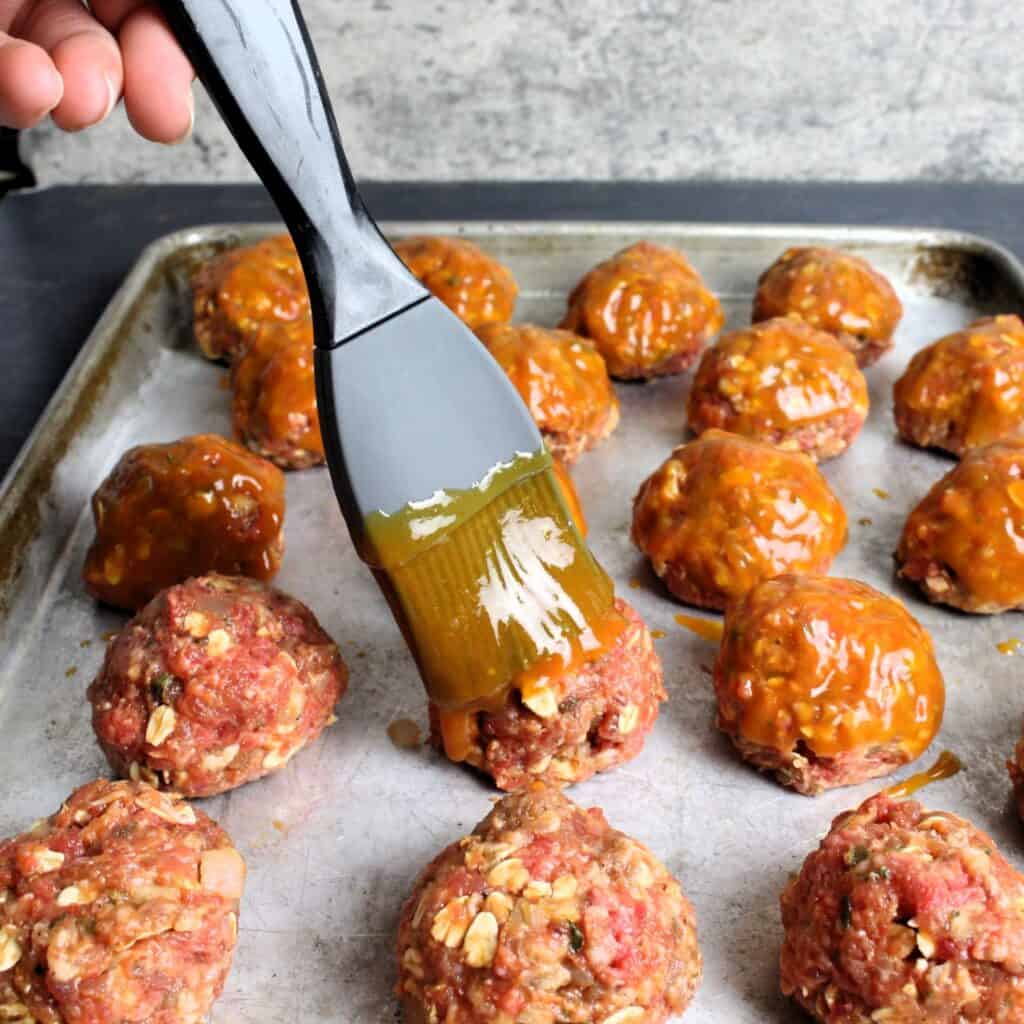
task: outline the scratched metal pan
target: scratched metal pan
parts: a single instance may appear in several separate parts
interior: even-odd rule
[[[375,585],[354,554],[323,470],[289,475],[285,562],[278,583],[309,603],[343,647],[352,675],[337,725],[277,775],[205,804],[244,850],[250,870],[235,966],[214,1022],[393,1022],[392,945],[401,903],[423,864],[487,813],[493,792],[482,780],[423,749],[398,749],[385,732],[400,717],[426,724],[421,685]],[[104,636],[125,620],[96,606],[83,592],[79,571],[92,533],[89,495],[127,446],[203,431],[230,432],[224,369],[204,361],[190,342],[188,270],[222,246],[253,240],[274,227],[209,226],[169,236],[148,248],[103,317],[6,481],[0,500],[0,835],[14,833],[51,810],[76,786],[107,770],[92,737],[84,690],[103,658]],[[873,783],[810,799],[793,794],[745,767],[712,727],[711,647],[673,622],[678,609],[653,581],[627,539],[631,499],[640,482],[682,438],[688,375],[645,385],[621,385],[622,424],[609,441],[581,459],[575,472],[598,555],[659,638],[670,697],[641,757],[623,768],[575,788],[575,799],[603,806],[611,822],[648,844],[681,880],[697,907],[705,977],[688,1019],[696,1024],[800,1020],[777,993],[778,893],[834,817],[878,788]],[[890,559],[905,514],[952,462],[896,443],[892,424],[890,388],[914,349],[987,313],[1024,311],[1024,271],[1009,254],[980,239],[937,231],[679,225],[391,224],[390,231],[458,232],[478,240],[511,267],[522,286],[518,317],[548,325],[558,322],[568,289],[592,264],[640,237],[654,238],[685,249],[725,303],[730,327],[746,323],[757,274],[790,244],[836,244],[863,254],[891,278],[906,306],[897,349],[869,372],[872,406],[868,427],[851,451],[823,468],[847,508],[852,534],[835,570],[896,594]],[[933,608],[904,595],[935,637],[949,692],[945,726],[934,750],[950,747],[966,762],[967,772],[925,792],[928,803],[967,815],[995,836],[1012,860],[1024,867],[1023,841],[1009,808],[1005,767],[1024,707],[1019,663],[996,646],[1024,629],[1018,615],[976,619]]]

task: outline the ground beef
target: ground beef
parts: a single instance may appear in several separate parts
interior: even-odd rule
[[[629,761],[641,752],[646,738],[658,716],[660,703],[666,699],[662,668],[649,631],[633,608],[620,599],[615,606],[625,619],[625,628],[603,655],[555,679],[551,687],[525,695],[514,689],[502,710],[472,712],[468,718],[468,737],[460,759],[491,776],[501,789],[516,790],[538,779],[561,784],[578,782]],[[437,707],[431,706],[431,741],[440,749],[445,749],[441,717]]]
[[[622,379],[639,379],[681,373],[696,361],[707,342],[720,330],[724,320],[721,304],[681,252],[649,242],[638,242],[600,264],[583,277],[568,298],[568,309],[560,327],[590,339],[604,358],[611,376]]]
[[[844,509],[813,462],[805,456],[713,429],[678,449],[642,484],[634,501],[632,531],[633,542],[650,559],[653,569],[677,598],[690,604],[722,610],[759,582],[785,572],[826,572],[846,541],[847,523]]]
[[[1024,734],[1016,745],[1013,758],[1007,762],[1007,766],[1011,780],[1013,784],[1014,798],[1020,817],[1024,820]]]
[[[245,864],[220,826],[176,796],[161,793],[144,784],[98,780],[75,791],[55,814],[22,835],[0,842],[0,1020],[29,1024],[198,1024],[222,991],[236,942],[238,909],[245,876]]]
[[[819,461],[841,454],[856,438],[866,419],[869,406],[867,384],[852,355],[834,337],[792,318],[778,318],[727,333],[703,355],[689,395],[688,426],[696,435],[714,427],[770,443],[786,450],[802,451]]]
[[[529,409],[552,454],[568,464],[611,434],[619,421],[619,403],[603,359],[590,342],[566,331],[545,329],[531,325],[489,324],[477,330],[478,336],[507,374]]]
[[[900,577],[917,584],[930,601],[950,605],[968,612],[990,614],[1024,607],[1024,438],[1018,436],[968,451],[959,464],[936,483],[907,519],[895,557]]]
[[[832,334],[853,354],[861,368],[872,364],[893,347],[893,335],[902,316],[902,305],[890,282],[866,261],[854,255],[826,247],[790,248],[760,276],[754,300],[752,319],[756,322],[782,316],[793,317]]]
[[[919,804],[882,794],[834,820],[832,829],[781,894],[781,909],[785,933],[781,956],[781,988],[824,1024],[1019,1024],[1024,1018],[1024,878],[1001,856],[990,837],[954,814],[927,811]]]
[[[959,456],[969,449],[987,444],[1018,432],[1024,422],[1024,321],[1015,315],[985,318],[918,351],[894,387],[894,413],[898,431],[904,439],[919,446],[941,448]]]
[[[552,788],[536,783],[527,790],[503,799],[469,836],[449,846],[424,870],[403,910],[398,936],[399,992],[408,1020],[433,1024],[658,1024],[686,1009],[702,974],[694,912],[678,883],[645,847],[609,826],[600,809],[583,810]]]
[[[722,643],[714,669],[719,728],[730,737],[745,760],[762,770],[774,772],[780,782],[808,795],[886,774],[921,755],[941,726],[945,689],[929,634],[899,602],[860,582],[817,576],[782,576],[763,582],[726,610]]]
[[[347,685],[347,670],[338,649],[306,606],[277,590],[251,580],[212,575],[187,581],[162,593],[110,641],[102,669],[88,690],[96,736],[115,771],[191,796],[208,796],[225,791],[277,770],[324,729]]]

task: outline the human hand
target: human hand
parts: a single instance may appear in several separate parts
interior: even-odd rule
[[[49,114],[60,128],[75,132],[105,120],[122,95],[131,124],[143,136],[155,142],[172,143],[185,139],[191,131],[194,112],[191,84],[194,72],[154,3],[137,0],[92,0],[87,8],[81,0],[0,0],[0,124],[21,130],[37,124]]]

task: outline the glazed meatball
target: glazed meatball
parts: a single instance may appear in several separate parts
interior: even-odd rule
[[[397,989],[408,1022],[444,1021],[448,1024],[495,1024],[516,1021],[538,1024],[660,1024],[687,1007],[698,985],[702,967],[693,908],[678,883],[644,846],[610,827],[599,809],[582,810],[554,788],[538,784],[500,801],[469,836],[449,846],[424,870],[403,910],[398,933],[399,979]]]
[[[200,349],[210,359],[232,361],[248,343],[258,326],[267,322],[291,323],[309,318],[309,298],[299,258],[290,237],[283,235],[266,239],[254,245],[229,250],[200,267],[193,279],[195,338]]]
[[[485,324],[507,322],[512,318],[518,293],[518,287],[509,269],[467,239],[431,236],[416,236],[397,241],[394,246],[395,252],[421,283],[471,328],[475,329]]]
[[[575,335],[561,330],[548,330],[530,325],[491,325],[478,329],[477,335],[507,374],[528,407],[552,454],[568,464],[611,434],[619,420],[619,403],[602,357],[590,343]]]
[[[1024,878],[1003,858],[990,837],[954,814],[928,811],[919,804],[881,794],[835,819],[829,833],[782,892],[781,903],[784,937],[780,963],[781,988],[823,1024],[865,1024],[877,1022],[928,1024],[1017,1024],[1024,1016]]]
[[[695,269],[680,252],[648,242],[638,242],[592,269],[578,284],[569,297],[568,308],[561,327],[590,339],[604,358],[611,376],[622,379],[645,379],[684,372],[696,361],[707,342],[719,331],[725,319],[718,299],[709,291]]]
[[[223,830],[202,812],[194,809],[177,796],[160,793],[145,784],[97,780],[75,791],[56,813],[19,837],[0,841],[0,1019],[18,1024],[199,1024],[223,989],[236,942],[238,909],[245,876],[245,863]]]
[[[967,612],[990,614],[1024,607],[1024,488],[1024,437],[1012,438],[968,451],[958,465],[938,481],[911,513],[905,525],[896,554],[899,576],[917,585],[928,600],[953,606]]]
[[[347,670],[338,649],[308,608],[295,599],[256,581],[215,575],[193,579],[164,591],[110,640],[101,671],[88,689],[95,733],[113,769],[120,774],[198,798],[227,791],[276,770],[321,733],[333,717],[333,708],[347,687]]]
[[[894,388],[894,412],[898,433],[912,444],[943,449],[959,456],[968,449],[1000,440],[1019,431],[1024,423],[1024,324],[1018,316],[1001,316],[979,320],[963,330],[947,336],[917,352]]]
[[[696,435],[715,427],[773,444],[787,450],[802,451],[817,461],[832,458],[846,450],[859,433],[867,417],[869,402],[867,384],[852,355],[830,335],[791,318],[778,318],[725,334],[702,358],[689,395],[688,425]]]
[[[694,441],[680,447],[642,484],[633,504],[632,542],[649,558],[653,569],[677,598],[689,604],[721,610],[762,581],[785,572],[826,572],[846,541],[847,523],[844,509],[813,462],[800,452],[790,452],[721,431],[711,429]]]
[[[859,582],[825,577],[784,575],[759,584],[726,611],[723,639],[714,669],[719,728],[730,737],[743,758],[760,770],[773,772],[780,783],[806,795],[884,775],[922,754],[942,724],[944,685],[928,632],[898,602]]]
[[[588,531],[588,525],[580,497],[569,472],[564,463],[555,457],[551,465],[560,488],[568,510],[580,534],[586,538]]]
[[[790,248],[761,275],[755,295],[752,318],[756,322],[786,315],[833,334],[852,353],[862,368],[872,364],[893,347],[893,335],[902,316],[902,305],[889,281],[866,261],[854,255],[827,248]]]
[[[121,609],[138,610],[166,587],[208,572],[238,574],[266,580],[276,575],[283,554],[284,476],[274,465],[217,435],[196,435],[172,443],[138,446],[125,453],[91,499],[96,535],[86,557],[83,575],[87,590],[100,601]]]
[[[616,607],[625,620],[625,627],[602,654],[574,669],[543,681],[544,686],[515,689],[504,707],[495,711],[444,713],[431,706],[431,741],[455,760],[463,761],[491,776],[501,789],[516,790],[539,778],[557,784],[578,782],[637,757],[657,717],[660,703],[666,699],[662,668],[647,627],[626,601],[616,600]]]

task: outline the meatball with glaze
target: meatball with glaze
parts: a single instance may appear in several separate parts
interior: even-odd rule
[[[431,741],[453,760],[463,761],[491,776],[501,789],[516,790],[538,779],[561,784],[578,782],[631,760],[639,754],[665,700],[662,668],[650,633],[634,609],[619,598],[615,606],[625,621],[624,628],[597,657],[513,691],[501,709],[448,713],[431,706]]]
[[[725,318],[720,304],[682,253],[650,242],[639,242],[601,263],[582,278],[568,298],[568,310],[560,326],[591,340],[604,358],[612,378],[641,379],[681,373],[696,361],[707,342],[720,330]]]
[[[754,300],[752,319],[756,322],[784,316],[794,317],[835,336],[854,356],[861,368],[872,364],[893,347],[893,336],[902,316],[902,305],[890,282],[864,259],[838,250],[818,247],[790,248],[760,276]]]
[[[698,435],[709,429],[718,428],[773,444],[786,450],[802,451],[817,461],[835,457],[850,447],[867,418],[869,403],[867,384],[852,355],[830,335],[791,318],[777,318],[726,334],[703,355],[689,395],[688,418],[689,428]]]
[[[729,736],[743,758],[760,770],[773,772],[780,783],[807,795],[885,775],[920,756],[940,727],[944,706],[944,685],[928,632],[897,601],[860,582],[826,577],[784,575],[760,584],[726,610],[723,639],[714,669],[718,727]]]
[[[408,1022],[445,1022],[449,1024],[592,1024],[660,1024],[687,1007],[698,985],[702,967],[693,908],[678,883],[644,846],[610,827],[600,809],[582,809],[553,788],[534,783],[527,791],[503,798],[469,836],[449,846],[424,870],[403,909],[398,936],[399,979],[397,989]]]
[[[566,331],[545,329],[531,325],[490,324],[477,329],[478,337],[509,377],[527,406],[553,455],[568,464],[612,434],[619,421],[619,403],[602,357],[588,341]]]
[[[1024,424],[1024,323],[1018,316],[1000,316],[979,320],[963,330],[944,337],[916,353],[894,388],[894,414],[899,435],[914,445],[944,449],[960,457],[968,449],[985,445],[1019,432]]]
[[[305,605],[273,588],[251,580],[221,576],[194,578],[159,595],[110,641],[101,671],[88,690],[96,736],[113,769],[119,773],[196,798],[227,791],[278,769],[323,731],[347,685],[347,670],[338,649]]]
[[[762,581],[785,572],[826,572],[846,541],[847,523],[844,509],[813,462],[801,453],[787,451],[721,431],[711,430],[679,448],[642,484],[633,502],[632,542],[649,558],[654,571],[678,599],[689,604],[721,610]]]
[[[91,498],[96,535],[86,557],[83,575],[87,590],[98,600],[118,608],[136,611],[167,587],[204,573],[219,572],[269,580],[277,573],[283,554],[284,476],[274,465],[218,435],[195,435],[172,443],[143,445],[128,450]]]
[[[781,988],[822,1024],[903,1024],[1016,1024],[1024,1019],[1024,878],[1005,860],[989,836],[952,813],[928,811],[918,803],[882,793],[834,820],[831,830],[781,894],[784,939],[780,962]]]
[[[178,796],[161,793],[142,783],[95,781],[75,790],[56,813],[20,836],[0,841],[0,1020],[57,1024],[200,1024],[223,988],[236,943],[238,910],[245,877],[245,863],[223,830],[201,811],[193,809]]]

